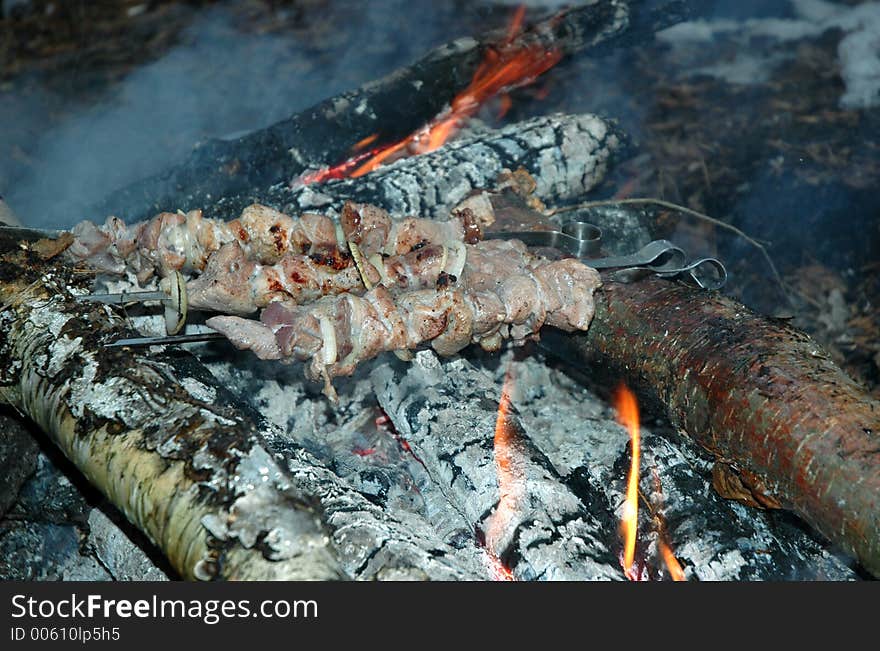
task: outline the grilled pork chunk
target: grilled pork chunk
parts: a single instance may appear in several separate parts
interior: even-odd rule
[[[249,258],[244,248],[237,241],[226,244],[210,257],[202,274],[186,284],[190,308],[237,314],[250,314],[276,300],[285,300],[300,303],[310,302],[322,296],[350,292],[362,293],[365,289],[360,273],[352,263],[350,255],[332,246],[322,251],[316,250],[311,255],[286,254],[275,264],[261,264]]]
[[[346,240],[356,243],[365,255],[401,255],[414,250],[427,243],[448,244],[455,242],[474,244],[482,239],[482,228],[489,224],[481,223],[471,210],[454,211],[451,219],[444,221],[414,218],[395,220],[383,209],[369,204],[359,204],[347,201],[339,217]]]

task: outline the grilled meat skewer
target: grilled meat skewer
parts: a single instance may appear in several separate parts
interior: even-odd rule
[[[358,364],[387,351],[408,351],[428,343],[441,355],[452,355],[471,343],[477,343],[488,350],[496,350],[504,337],[519,340],[535,336],[543,325],[551,325],[567,331],[586,330],[593,316],[593,292],[600,284],[598,273],[575,259],[551,261],[531,257],[513,275],[491,276],[472,272],[474,284],[400,292],[396,297],[387,287],[380,285],[360,296],[349,293],[325,297],[306,305],[275,301],[262,311],[260,322],[229,315],[212,317],[206,324],[228,337],[237,348],[251,350],[261,358],[308,362],[305,374],[312,380],[325,380],[325,392],[333,396],[330,378],[340,375],[350,375]]]
[[[120,218],[110,216],[101,227],[86,220],[73,228],[74,241],[66,252],[69,257],[109,273],[122,273],[130,268],[142,283],[157,272],[164,277],[175,271],[196,275],[204,270],[211,256],[227,244],[238,243],[247,259],[259,264],[276,264],[287,255],[334,255],[333,250],[347,253],[349,236],[359,243],[367,254],[401,255],[430,242],[438,243],[467,241],[473,243],[479,239],[480,229],[471,212],[463,211],[446,222],[412,218],[393,221],[387,212],[373,206],[346,204],[341,227],[328,216],[306,213],[296,219],[263,205],[254,204],[244,209],[239,218],[227,222],[204,218],[200,209],[185,213],[161,213],[150,220],[127,226]]]

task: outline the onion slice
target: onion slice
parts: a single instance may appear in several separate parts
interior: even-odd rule
[[[348,245],[357,269],[364,285],[367,290],[372,290],[373,285],[368,278],[365,272],[364,265],[364,256],[355,242],[349,240]]]
[[[381,284],[387,287],[391,287],[393,283],[385,272],[385,266],[383,258],[378,254],[373,254],[368,259],[369,263],[377,270],[381,278]]]
[[[342,225],[338,222],[334,222],[334,226],[335,234],[339,248],[344,249],[349,242],[348,242],[343,230]]]
[[[160,287],[168,293],[168,298],[164,300],[164,311],[166,334],[171,335],[179,333],[185,325],[187,319],[188,305],[186,281],[180,272],[175,271],[161,282]]]
[[[462,241],[454,241],[449,244],[453,253],[452,258],[452,262],[447,269],[448,262],[444,262],[443,269],[448,275],[453,276],[457,279],[460,279],[466,263],[467,255],[467,247]]]
[[[322,339],[322,346],[321,350],[324,365],[328,366],[336,362],[338,354],[337,340],[335,330],[329,318],[325,316],[319,316],[319,322]]]

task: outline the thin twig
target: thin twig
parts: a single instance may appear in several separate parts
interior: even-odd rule
[[[732,232],[759,250],[770,268],[774,278],[781,288],[787,299],[790,300],[790,290],[779,273],[764,244],[748,235],[737,227],[697,211],[665,200],[654,198],[626,198],[583,202],[578,204],[557,208],[549,211],[549,216],[572,211],[605,206],[628,205],[639,205],[654,204],[668,209],[687,214],[710,223],[718,227]]]

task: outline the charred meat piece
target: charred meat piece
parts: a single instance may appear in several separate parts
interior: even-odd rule
[[[115,245],[108,231],[112,228],[112,221],[117,219],[113,217],[109,217],[104,229],[89,221],[84,221],[76,225],[72,230],[75,239],[67,251],[68,255],[78,260],[88,260],[92,266],[111,273],[122,273],[125,269],[124,257],[115,254]]]
[[[127,269],[134,272],[140,282],[145,282],[157,271],[162,277],[174,271],[197,272],[204,268],[210,255],[226,243],[234,240],[227,224],[204,218],[200,210],[194,210],[187,213],[160,213],[150,220],[127,226],[120,218],[110,216],[101,227],[87,221],[80,222],[71,230],[76,240],[66,253],[76,261],[83,261],[100,270],[111,273],[122,273]]]
[[[142,224],[136,224],[131,228],[136,234],[136,247],[131,253],[139,258],[137,276],[148,275],[151,269],[157,269],[162,277],[173,271],[190,272],[204,268],[208,257],[224,243],[231,239],[227,229],[221,227],[217,222],[203,218],[201,210],[194,210],[187,213],[162,213]],[[111,233],[114,242],[124,239],[129,231],[122,224],[115,233]]]
[[[244,209],[240,217],[229,223],[229,227],[250,259],[265,264],[274,264],[284,255],[289,253],[308,254],[320,249],[334,248],[339,246],[335,223],[328,217],[310,213],[303,214],[298,220],[269,207],[258,204],[254,204]]]
[[[374,254],[399,255],[406,254],[430,243],[449,245],[456,242],[475,243],[481,239],[481,226],[472,210],[461,210],[453,213],[452,219],[441,221],[429,219],[411,218],[395,220],[385,211],[373,205],[347,202],[343,207],[340,219],[345,238],[359,246],[365,255],[369,256]]]
[[[210,257],[203,273],[186,285],[190,308],[237,314],[248,314],[277,300],[283,300],[301,303],[310,302],[324,295],[351,292],[362,293],[365,289],[360,275],[349,255],[333,247],[323,251],[316,251],[310,255],[285,255],[276,264],[264,265],[252,260],[239,243],[233,242],[225,245]]]
[[[387,211],[369,204],[357,204],[353,202],[346,202],[341,212],[340,221],[346,239],[355,243],[367,254],[383,252],[392,224],[392,219]]]
[[[382,285],[395,294],[418,289],[440,289],[456,286],[477,289],[497,289],[504,279],[525,273],[537,258],[530,254],[522,243],[515,241],[492,240],[469,246],[457,241],[451,246],[428,244],[406,254],[394,256],[373,255],[358,268],[352,262],[351,256],[334,248],[316,250],[310,255],[286,254],[274,265],[255,263],[238,243],[228,243],[210,257],[203,273],[186,285],[190,308],[243,315],[252,313],[277,301],[305,304],[324,296],[346,293],[363,294],[367,289],[364,276],[370,286]]]
[[[163,276],[175,271],[196,275],[205,270],[212,255],[229,243],[237,243],[246,258],[261,265],[277,265],[290,255],[307,256],[320,266],[338,266],[341,259],[349,266],[347,237],[361,248],[365,255],[404,255],[431,244],[454,247],[465,240],[472,243],[479,239],[480,227],[471,210],[463,210],[448,222],[412,218],[393,221],[386,212],[373,206],[347,204],[341,218],[341,229],[330,217],[307,213],[295,219],[267,206],[254,204],[244,209],[238,218],[228,222],[204,218],[199,210],[182,213],[161,213],[150,220],[127,227],[120,218],[110,217],[102,227],[86,220],[73,228],[75,239],[67,254],[76,261],[85,261],[93,267],[109,273],[122,273],[127,269],[133,271],[143,283],[156,272]]]

